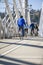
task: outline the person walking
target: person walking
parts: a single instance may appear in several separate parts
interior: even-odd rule
[[[35,27],[33,21],[30,26],[31,30],[31,35],[35,34],[34,33],[34,29]]]

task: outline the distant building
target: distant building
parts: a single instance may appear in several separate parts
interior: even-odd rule
[[[31,23],[32,22],[34,22],[39,24],[40,16],[40,10],[37,11],[32,9],[30,12]]]

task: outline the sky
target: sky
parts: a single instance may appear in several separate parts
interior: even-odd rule
[[[29,4],[32,4],[32,8],[36,10],[40,9],[42,6],[42,4],[43,0],[29,0]]]
[[[29,0],[29,6],[31,4],[33,9],[38,10],[40,10],[42,5],[43,0]],[[0,12],[5,12],[5,8],[3,7],[5,7],[5,3],[1,4],[3,3],[0,2]],[[7,0],[11,3],[12,3],[12,0]],[[5,1],[4,0],[0,0],[1,1]]]

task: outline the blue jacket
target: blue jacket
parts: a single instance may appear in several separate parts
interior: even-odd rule
[[[21,27],[19,26],[24,26],[25,24],[25,20],[23,18],[19,18],[17,22],[18,26]]]
[[[33,23],[30,25],[31,30],[32,29],[36,28],[35,27]]]

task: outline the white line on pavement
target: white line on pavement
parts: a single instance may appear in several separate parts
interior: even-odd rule
[[[9,50],[0,55],[1,56],[3,56],[9,53],[14,50],[15,50],[23,45],[18,45],[20,46],[16,46],[16,47]],[[20,42],[22,41],[18,41],[18,43]]]
[[[18,46],[16,46],[16,47],[9,50],[2,54],[0,55],[3,56],[9,53],[14,50],[15,50],[20,47],[22,46],[20,45]]]

